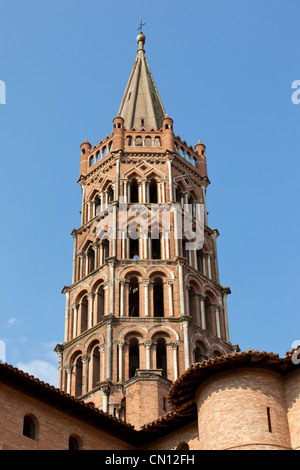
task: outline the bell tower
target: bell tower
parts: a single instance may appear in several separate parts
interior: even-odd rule
[[[138,48],[136,59],[117,114],[113,121],[112,133],[93,146],[86,140],[81,145],[79,184],[81,188],[82,200],[80,227],[72,231],[74,242],[72,283],[62,289],[66,299],[64,343],[56,345],[59,361],[59,386],[63,391],[90,403],[102,410],[139,428],[170,411],[166,398],[171,385],[192,363],[234,351],[229,336],[226,298],[231,289],[220,284],[217,251],[218,230],[209,227],[207,218],[206,191],[209,184],[207,173],[205,145],[199,141],[194,147],[174,134],[173,121],[166,113],[153,78],[144,49],[146,39],[141,30],[137,38]]]

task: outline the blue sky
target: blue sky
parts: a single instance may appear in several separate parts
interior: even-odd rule
[[[6,105],[0,105],[0,149],[2,176],[0,194],[2,205],[0,241],[2,248],[0,266],[0,339],[6,350],[6,361],[48,382],[56,384],[57,357],[52,348],[63,340],[65,299],[60,289],[71,283],[73,242],[70,232],[80,225],[80,187],[76,182],[79,175],[80,145],[86,138],[94,145],[112,131],[112,120],[116,115],[136,54],[136,37],[140,15],[145,22],[146,54],[166,111],[174,120],[175,134],[194,146],[199,139],[206,144],[209,177],[211,182],[208,192],[209,225],[219,230],[218,248],[221,284],[230,286],[232,293],[228,299],[231,341],[243,350],[251,348],[284,354],[300,336],[299,323],[299,204],[300,106],[292,103],[292,82],[300,79],[299,21],[300,5],[297,0],[277,0],[161,1],[43,0],[2,0],[0,6],[0,79],[6,84]]]

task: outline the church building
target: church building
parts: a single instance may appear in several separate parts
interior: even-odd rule
[[[64,342],[55,347],[58,357],[58,388],[53,387],[6,364],[0,364],[0,402],[3,413],[0,419],[0,449],[50,449],[157,450],[298,449],[300,444],[299,360],[297,351],[289,351],[283,359],[276,354],[251,350],[244,352],[230,342],[227,300],[230,288],[220,283],[217,248],[218,230],[209,226],[205,194],[210,183],[207,172],[206,147],[200,140],[194,146],[174,133],[172,118],[166,113],[146,57],[144,35],[141,30],[137,38],[137,55],[117,114],[113,121],[112,132],[93,145],[86,139],[81,145],[79,183],[82,197],[80,226],[71,232],[74,240],[72,282],[61,290],[66,297]]]

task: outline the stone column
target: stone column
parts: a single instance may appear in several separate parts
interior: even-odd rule
[[[91,217],[91,201],[88,201],[87,204],[87,222],[90,221]]]
[[[207,258],[208,264],[208,276],[210,280],[212,278],[211,269],[211,256],[209,253]]]
[[[97,243],[95,243],[92,248],[93,248],[95,254],[94,255],[94,264],[93,268],[94,270],[97,269],[98,265],[98,247]]]
[[[169,316],[172,317],[174,316],[173,301],[173,281],[171,280],[167,280],[168,292],[169,311]]]
[[[84,394],[88,392],[88,387],[89,369],[89,362],[90,356],[87,354],[82,356],[83,370],[83,392]]]
[[[188,329],[188,321],[184,321],[182,325],[183,329],[184,345],[184,357],[185,369],[187,369],[188,368],[190,364],[189,349]]]
[[[174,199],[173,194],[172,170],[172,164],[170,159],[168,158],[167,160],[169,176],[169,197],[171,203]]]
[[[221,338],[220,321],[220,315],[219,308],[217,307],[215,307],[215,311],[216,327],[216,333],[219,339],[220,338]]]
[[[107,361],[107,370],[106,379],[110,380],[111,378],[112,380],[112,322],[110,318],[107,322],[107,353],[106,357]]]
[[[64,336],[64,340],[65,342],[68,341],[69,322],[69,299],[70,295],[69,291],[66,291],[65,293],[66,297],[65,314],[65,325]]]
[[[206,329],[205,312],[205,299],[204,297],[200,295],[199,297],[200,299],[200,308],[201,324],[201,328],[205,330]]]
[[[88,300],[88,328],[91,328],[93,325],[93,305],[94,295],[93,293],[89,293],[87,296]]]
[[[104,315],[108,315],[108,285],[106,282],[103,286],[104,296]]]
[[[226,341],[230,342],[229,328],[228,319],[227,300],[227,294],[231,293],[229,288],[224,288],[227,290],[223,290],[223,309],[224,315],[225,329]]]
[[[78,313],[78,309],[79,305],[78,304],[74,304],[70,307],[73,309],[73,319],[72,332],[72,336],[70,337],[75,338],[77,335],[77,329]]]
[[[146,352],[146,368],[147,370],[151,369],[151,365],[150,350],[152,343],[151,341],[145,341],[144,344]]]
[[[123,349],[125,342],[124,340],[120,340],[119,342],[118,340],[118,373],[119,377],[118,378],[118,382],[121,383],[123,382]]]
[[[124,180],[123,183],[123,203],[127,203],[128,201],[127,183],[127,180]]]
[[[55,349],[56,352],[58,356],[58,382],[57,386],[60,390],[62,386],[62,358],[63,356],[62,351],[58,345]]]
[[[85,185],[84,185],[80,188],[82,188],[82,201],[81,218],[81,225],[84,225],[84,211],[85,195]]]
[[[101,369],[102,375],[101,380],[104,381],[105,379],[105,350],[104,345],[100,345],[102,346],[99,346],[99,350],[101,355]]]
[[[82,279],[83,277],[83,254],[80,254],[79,257],[79,279]]]
[[[216,283],[218,284],[220,283],[219,274],[218,260],[217,249],[217,241],[216,241],[218,234],[217,230],[215,230],[212,235],[214,250],[215,271],[216,277]]]
[[[110,273],[110,306],[110,314],[114,314],[115,295],[114,284],[115,270],[114,261],[113,261],[109,263]]]
[[[204,222],[207,227],[208,224],[207,216],[207,212],[206,195],[206,190],[205,186],[201,186],[202,191],[202,195],[204,204]]]
[[[148,280],[142,280],[142,283],[144,287],[144,297],[145,313],[145,317],[148,317],[149,315],[149,285],[150,281]]]
[[[77,243],[77,239],[76,232],[77,231],[73,230],[72,233],[74,239],[73,244],[73,259],[72,276],[72,283],[75,283],[76,279],[76,259]]]
[[[101,389],[103,396],[103,408],[102,406],[103,412],[108,413],[108,405],[109,387],[107,386],[102,386]]]
[[[180,315],[183,316],[185,315],[185,308],[184,289],[183,270],[183,264],[184,263],[180,262],[178,264],[178,273],[179,289],[180,311]]]
[[[176,342],[172,342],[173,358],[174,376],[174,381],[177,380],[178,376],[178,358],[177,354],[178,348],[178,343]]]
[[[124,291],[125,279],[120,279],[122,280],[119,280],[120,289],[119,294],[119,313],[120,317],[123,317],[124,315]]]
[[[65,368],[67,375],[67,383],[66,392],[67,394],[71,394],[71,387],[72,371],[72,366],[70,365],[66,365]]]

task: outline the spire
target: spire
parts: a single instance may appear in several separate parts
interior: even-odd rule
[[[166,114],[158,92],[148,63],[145,54],[144,46],[146,39],[142,31],[142,20],[139,28],[140,31],[137,37],[137,42],[139,47],[134,65],[119,109],[118,115],[124,118],[124,125],[127,130],[134,128],[139,129],[144,127],[148,130],[153,128],[159,130],[162,126],[162,122]]]

